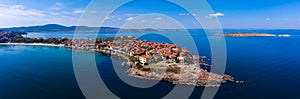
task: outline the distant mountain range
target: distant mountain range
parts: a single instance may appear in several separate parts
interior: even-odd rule
[[[144,29],[123,29],[112,27],[101,27],[100,31],[98,27],[79,26],[66,26],[55,24],[48,24],[46,25],[32,26],[24,27],[20,27],[4,28],[0,28],[0,30],[16,31],[21,32],[74,32],[76,29],[80,31],[78,32],[99,32],[97,31],[106,32],[116,32],[120,30],[122,32],[145,32],[154,31],[158,32],[169,31],[181,31],[177,29],[154,29],[150,28]]]
[[[5,28],[0,28],[0,30],[18,31],[27,32],[68,32],[72,31],[72,32],[76,30],[76,28],[80,30],[81,31],[88,32],[99,31],[99,28],[95,27],[79,26],[66,26],[55,24],[49,24],[45,25],[35,26],[21,27]],[[120,28],[106,27],[101,27],[101,31],[118,31],[119,29]]]

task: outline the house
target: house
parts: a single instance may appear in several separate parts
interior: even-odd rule
[[[140,62],[144,65],[147,64],[148,64],[152,61],[150,61],[152,57],[148,55],[143,55],[139,57]]]
[[[183,63],[184,61],[184,57],[178,57],[177,59],[181,62]]]

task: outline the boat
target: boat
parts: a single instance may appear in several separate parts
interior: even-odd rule
[[[290,37],[292,35],[286,34],[281,34],[277,36],[281,37]]]

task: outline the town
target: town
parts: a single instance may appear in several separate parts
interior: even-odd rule
[[[205,56],[192,55],[187,49],[179,47],[175,44],[162,43],[156,42],[150,42],[146,40],[141,40],[136,38],[132,36],[118,36],[120,37],[108,38],[86,39],[81,39],[67,40],[64,47],[70,48],[76,50],[85,50],[98,52],[121,58],[128,61],[122,63],[122,66],[128,66],[132,67],[126,72],[130,76],[143,79],[156,80],[163,80],[171,82],[174,84],[181,84],[199,86],[216,87],[221,86],[215,82],[221,82],[226,83],[227,81],[234,82],[234,78],[230,76],[225,74],[221,75],[209,72],[209,71],[200,68],[200,65],[203,64],[210,66],[206,63],[202,61]]]
[[[131,59],[134,60],[133,58],[137,58],[136,62],[138,62],[142,64],[143,65],[148,65],[152,63],[157,63],[163,61],[167,63],[185,63],[190,64],[194,61],[192,61],[192,56],[187,49],[178,47],[176,44],[172,44],[153,42],[149,42],[145,40],[140,40],[135,38],[131,36],[126,37],[120,36],[122,37],[108,38],[96,39],[96,43],[92,40],[68,40],[66,44],[66,47],[77,49],[95,50],[100,51],[109,51],[112,53],[120,53],[124,54]]]
[[[216,74],[209,71],[200,67],[201,65],[212,66],[204,60],[208,58],[205,56],[192,55],[186,48],[182,48],[174,44],[163,43],[157,42],[150,42],[146,40],[142,40],[131,36],[123,36],[107,38],[86,39],[86,38],[73,39],[61,38],[29,38],[21,36],[27,33],[23,32],[4,31],[0,31],[0,44],[7,45],[16,45],[50,46],[57,47],[55,46],[64,47],[74,50],[79,50],[92,51],[100,53],[105,54],[125,60],[120,66],[128,66],[131,68],[125,72],[130,76],[143,79],[154,80],[164,80],[170,82],[174,84],[179,84],[199,86],[214,87],[218,87],[221,85],[215,82],[220,82],[224,83],[228,82],[235,82],[239,83],[239,81],[235,81],[233,77],[229,75],[223,74]]]

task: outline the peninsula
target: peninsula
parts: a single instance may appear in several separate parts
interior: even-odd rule
[[[199,61],[204,59],[208,57],[204,56],[192,55],[187,49],[179,47],[175,44],[162,43],[158,42],[151,42],[144,40],[139,39],[132,36],[123,36],[111,38],[84,39],[74,39],[72,40],[64,38],[49,38],[45,39],[41,38],[25,38],[19,33],[11,31],[0,31],[1,41],[1,45],[21,44],[28,45],[50,45],[63,46],[75,50],[80,50],[93,51],[109,55],[113,57],[118,57],[126,61],[119,65],[131,67],[125,72],[130,76],[143,79],[154,80],[162,80],[170,82],[174,84],[179,84],[199,86],[214,87],[218,87],[220,86],[218,82],[226,83],[227,82],[235,82],[234,77],[224,74],[219,74],[213,73],[201,68],[199,65],[212,66],[204,61]]]
[[[201,68],[200,65],[212,66],[204,61],[199,61],[208,57],[204,56],[192,55],[187,49],[179,47],[175,44],[162,43],[156,42],[150,42],[146,40],[137,39],[132,36],[119,36],[121,37],[107,38],[100,38],[93,40],[69,40],[65,43],[65,47],[72,49],[94,51],[106,54],[124,59],[126,62],[122,62],[122,66],[130,66],[130,68],[126,73],[130,76],[143,79],[154,80],[163,80],[168,81],[174,84],[179,84],[199,86],[214,87],[219,87],[218,82],[222,83],[231,82],[235,82],[234,77],[224,74],[219,74],[213,73]]]

